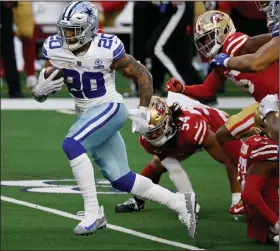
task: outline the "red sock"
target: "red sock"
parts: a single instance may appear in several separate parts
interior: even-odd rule
[[[160,171],[160,172],[149,163],[146,167],[142,170],[141,175],[146,177],[152,180],[153,183],[158,184],[161,176],[161,174],[164,173]]]
[[[260,192],[265,185],[267,181],[267,180],[264,176],[253,174],[248,174],[246,177],[244,189],[242,193],[241,198],[245,203],[254,208],[267,219],[269,223],[273,226],[278,222],[279,218],[267,205],[264,200]]]
[[[242,145],[242,141],[240,140],[231,140],[233,141],[226,142],[222,147],[227,156],[229,157],[233,164],[237,167],[239,160],[241,147]]]
[[[35,75],[35,65],[34,67],[35,59],[35,49],[36,51],[35,42],[35,36],[31,37],[33,38],[21,37],[23,55],[25,66],[24,66],[26,74],[26,76]]]

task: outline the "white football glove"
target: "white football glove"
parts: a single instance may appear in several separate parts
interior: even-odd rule
[[[267,95],[267,96],[263,98],[259,106],[259,112],[262,119],[264,119],[268,113],[272,112],[276,112],[279,111],[279,103],[278,96],[276,95]]]
[[[62,76],[61,78],[57,80],[53,80],[56,75],[57,75],[59,71],[58,69],[53,72],[47,79],[45,79],[44,74],[46,70],[44,67],[40,73],[37,84],[36,85],[33,89],[33,94],[37,97],[47,96],[49,94],[55,91],[61,90],[63,86],[64,82],[64,78]]]
[[[148,119],[148,108],[143,106],[140,106],[138,110],[136,115],[135,116],[132,120],[132,132],[134,133],[136,132],[143,135],[147,132],[149,128]]]

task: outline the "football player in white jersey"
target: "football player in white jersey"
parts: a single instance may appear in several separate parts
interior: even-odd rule
[[[137,82],[139,86],[140,96],[140,107],[132,123],[134,132],[143,133],[148,129],[147,114],[149,104],[152,94],[152,78],[148,70],[131,56],[125,53],[125,49],[123,44],[116,35],[98,34],[98,11],[91,2],[70,2],[63,11],[57,23],[58,29],[58,34],[47,39],[43,46],[43,54],[47,60],[47,65],[51,65],[64,71],[64,79],[53,80],[59,70],[54,71],[47,79],[44,78],[45,68],[41,72],[37,84],[32,91],[36,100],[44,101],[50,93],[61,89],[64,81],[75,101],[78,118],[70,129],[63,142],[62,147],[68,158],[75,178],[77,182],[84,200],[84,219],[74,228],[74,233],[79,235],[88,234],[107,224],[102,207],[100,207],[97,199],[93,166],[86,152],[90,154],[99,167],[105,178],[109,180],[114,188],[160,203],[177,212],[181,221],[190,228],[190,221],[188,208],[191,208],[191,198],[186,194],[176,194],[166,189],[152,183],[150,179],[134,173],[129,169],[125,144],[119,132],[127,118],[127,110],[123,102],[122,96],[115,89],[115,71]]]

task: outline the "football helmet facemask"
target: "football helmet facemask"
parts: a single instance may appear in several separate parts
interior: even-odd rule
[[[197,50],[207,58],[211,58],[215,57],[221,48],[227,37],[235,33],[236,31],[235,27],[231,19],[227,14],[220,11],[215,10],[211,10],[204,13],[199,16],[196,23],[194,39]]]
[[[258,9],[261,11],[267,12],[268,11],[269,1],[255,1],[255,3]]]
[[[98,11],[96,7],[92,3],[88,2],[84,2],[80,1],[81,2],[72,2],[65,7],[61,14],[57,23],[58,31],[58,36],[62,39],[63,43],[63,47],[68,49],[74,51],[78,49],[93,39],[96,34],[98,30],[98,26],[99,22],[98,17]]]
[[[148,142],[155,146],[160,146],[164,145],[167,141],[175,135],[176,131],[175,127],[172,126],[172,117],[170,109],[165,101],[160,98],[161,97],[153,96],[151,99],[148,114],[148,116],[150,128],[146,134],[144,136]]]

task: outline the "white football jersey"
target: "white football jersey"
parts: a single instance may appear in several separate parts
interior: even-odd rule
[[[62,41],[55,35],[47,38],[43,46],[43,56],[50,61],[53,66],[63,70],[66,84],[70,93],[75,100],[76,106],[80,112],[84,112],[90,107],[110,102],[123,103],[123,96],[116,91],[115,82],[115,71],[110,68],[111,64],[116,60],[124,56],[125,52],[124,45],[116,35],[104,34],[98,33],[93,39],[87,52],[75,55],[69,50],[62,47]]]

